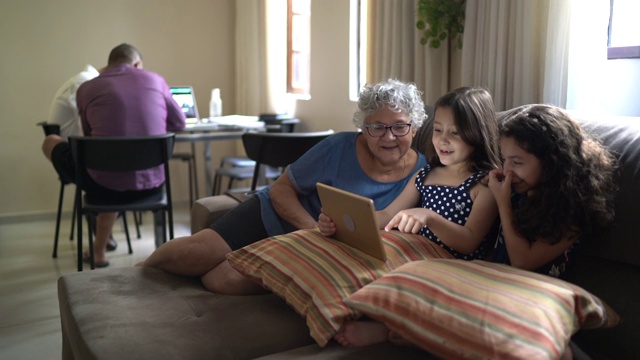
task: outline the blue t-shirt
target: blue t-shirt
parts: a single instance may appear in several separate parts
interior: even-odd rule
[[[361,168],[356,156],[356,140],[360,132],[339,132],[325,139],[316,145],[295,162],[288,167],[289,178],[299,194],[299,199],[303,207],[317,220],[320,213],[321,205],[316,188],[316,183],[319,182],[373,199],[376,210],[384,209],[401,193],[407,183],[418,170],[426,165],[426,160],[423,154],[418,154],[419,158],[416,165],[405,178],[395,182],[381,182],[371,179]],[[269,237],[298,230],[278,216],[270,201],[269,187],[259,191],[257,195],[260,199],[262,220]]]

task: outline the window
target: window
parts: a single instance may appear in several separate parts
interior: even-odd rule
[[[306,95],[310,95],[310,10],[311,0],[288,0],[287,53],[287,91],[293,94]]]
[[[364,0],[351,0],[350,7],[350,77],[349,96],[352,101],[357,101],[362,86],[366,83],[367,73],[367,40],[368,42],[367,31],[368,1]]]
[[[640,58],[640,22],[638,22],[638,13],[640,13],[640,2],[637,0],[610,0],[609,36],[608,39],[608,59],[633,58]]]

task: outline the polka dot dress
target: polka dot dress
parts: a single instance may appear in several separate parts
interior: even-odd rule
[[[428,165],[421,170],[416,179],[415,185],[421,196],[421,207],[431,209],[448,220],[463,226],[467,221],[473,205],[470,195],[470,188],[480,179],[486,176],[487,172],[479,172],[472,175],[461,184],[455,187],[440,185],[424,185],[424,180],[427,174],[432,168]],[[458,252],[446,245],[425,225],[420,231],[420,234],[428,238],[452,254],[455,258],[467,260],[479,259],[484,257],[484,240],[480,247],[472,253],[466,255]]]

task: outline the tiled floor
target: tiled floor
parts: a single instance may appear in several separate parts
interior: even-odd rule
[[[57,295],[57,280],[61,275],[76,272],[76,241],[69,241],[70,218],[63,219],[57,260],[52,258],[53,239],[55,220],[43,221],[19,222],[12,224],[0,224],[0,360],[28,360],[61,359],[61,339],[60,322]],[[150,254],[155,248],[153,234],[151,213],[144,213],[141,229],[141,238],[137,239],[132,215],[129,213],[129,228],[133,250],[133,254],[128,254],[125,235],[120,220],[114,229],[114,235],[119,247],[108,255],[111,267],[132,266]],[[176,204],[174,212],[174,229],[176,237],[189,234],[189,207],[185,204]],[[85,271],[90,271],[85,265]]]

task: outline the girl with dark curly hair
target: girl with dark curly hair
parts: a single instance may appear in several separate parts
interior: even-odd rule
[[[503,169],[490,171],[489,186],[497,202],[501,221],[502,233],[496,244],[491,261],[510,264],[519,268],[538,272],[557,277],[562,277],[576,245],[593,234],[596,227],[609,224],[614,216],[612,201],[616,188],[613,178],[615,163],[613,155],[603,146],[586,134],[579,125],[562,109],[548,105],[526,105],[512,109],[505,113],[499,125],[501,154],[503,159]]]

